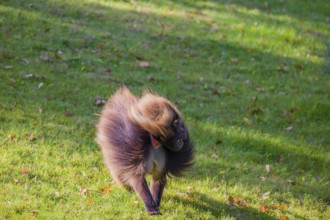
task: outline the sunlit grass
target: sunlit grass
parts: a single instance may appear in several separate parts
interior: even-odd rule
[[[184,115],[196,146],[196,164],[186,178],[169,180],[161,207],[162,219],[325,219],[329,216],[329,187],[330,81],[327,66],[330,33],[327,13],[329,6],[321,1],[310,2],[292,1],[161,1],[104,1],[88,0],[23,2],[16,0],[0,4],[0,151],[0,219],[64,219],[143,219],[149,217],[136,195],[114,185],[103,162],[101,153],[94,141],[95,126],[101,107],[95,105],[95,96],[108,97],[120,84],[126,84],[137,95],[147,86],[176,103]],[[150,68],[142,68],[138,65],[141,60],[149,62]],[[110,190],[107,194],[101,191],[110,183]]]

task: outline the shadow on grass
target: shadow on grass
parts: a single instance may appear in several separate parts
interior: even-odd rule
[[[303,142],[294,143],[296,142],[279,136],[264,136],[256,133],[252,130],[246,130],[242,129],[236,130],[233,128],[220,128],[217,132],[206,129],[198,128],[199,137],[208,137],[202,145],[204,148],[197,148],[197,154],[203,155],[203,159],[198,160],[190,178],[195,180],[204,179],[214,179],[214,181],[221,185],[221,180],[225,180],[227,184],[234,185],[238,182],[249,188],[255,188],[261,195],[263,190],[268,190],[278,194],[292,193],[293,197],[298,201],[306,195],[313,198],[318,201],[322,200],[325,204],[329,204],[328,188],[326,183],[328,178],[327,167],[330,167],[330,162],[327,156],[316,151],[312,153],[306,148],[299,145]],[[217,139],[221,137],[222,142],[217,151],[213,149],[214,143],[209,143],[214,137]],[[270,165],[270,171],[268,174],[265,168],[266,164]],[[211,157],[215,153],[219,158]],[[285,201],[285,198],[277,198],[277,199]],[[261,177],[267,180],[261,180]]]
[[[278,219],[272,216],[249,207],[240,207],[232,205],[222,203],[211,198],[204,194],[193,192],[193,196],[197,200],[192,200],[176,196],[170,197],[170,199],[185,206],[188,206],[194,209],[200,213],[205,213],[209,212],[213,217],[217,218],[226,217],[230,217],[238,219],[267,219],[271,220]],[[194,216],[189,216],[189,213],[185,215],[189,218]]]

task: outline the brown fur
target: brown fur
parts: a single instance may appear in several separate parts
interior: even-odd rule
[[[193,159],[193,146],[190,141],[188,132],[184,124],[181,114],[171,102],[164,98],[148,91],[145,92],[142,97],[138,98],[131,94],[127,88],[123,87],[116,92],[107,102],[101,114],[99,122],[97,126],[97,134],[96,141],[101,147],[105,162],[112,176],[116,183],[133,189],[141,198],[150,214],[160,214],[158,209],[163,191],[167,181],[166,175],[180,176],[191,167]],[[148,174],[152,176],[150,191],[144,177]],[[161,143],[160,147],[156,149],[153,145],[151,139],[156,139]]]

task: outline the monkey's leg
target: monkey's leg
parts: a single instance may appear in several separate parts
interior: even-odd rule
[[[160,212],[157,207],[152,196],[148,187],[148,185],[144,177],[132,177],[130,180],[130,184],[134,190],[143,202],[146,209],[149,213],[149,214],[153,215],[160,214]]]
[[[151,193],[153,198],[155,202],[157,207],[161,206],[160,205],[161,200],[165,186],[167,182],[166,174],[160,178],[155,178],[153,177],[151,181],[150,187],[151,189]]]

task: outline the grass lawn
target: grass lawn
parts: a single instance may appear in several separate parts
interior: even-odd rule
[[[196,148],[195,166],[185,178],[170,179],[160,209],[163,215],[154,219],[329,219],[330,213],[330,19],[330,3],[325,0],[306,1],[294,0],[253,0],[249,1],[239,0],[176,1],[170,0],[140,1],[74,0],[35,1],[5,0],[0,2],[0,219],[150,219],[137,196],[113,184],[102,158],[100,150],[94,141],[96,124],[102,107],[95,104],[95,97],[107,98],[121,85],[125,84],[137,95],[147,87],[168,98],[175,103],[184,115]]]

